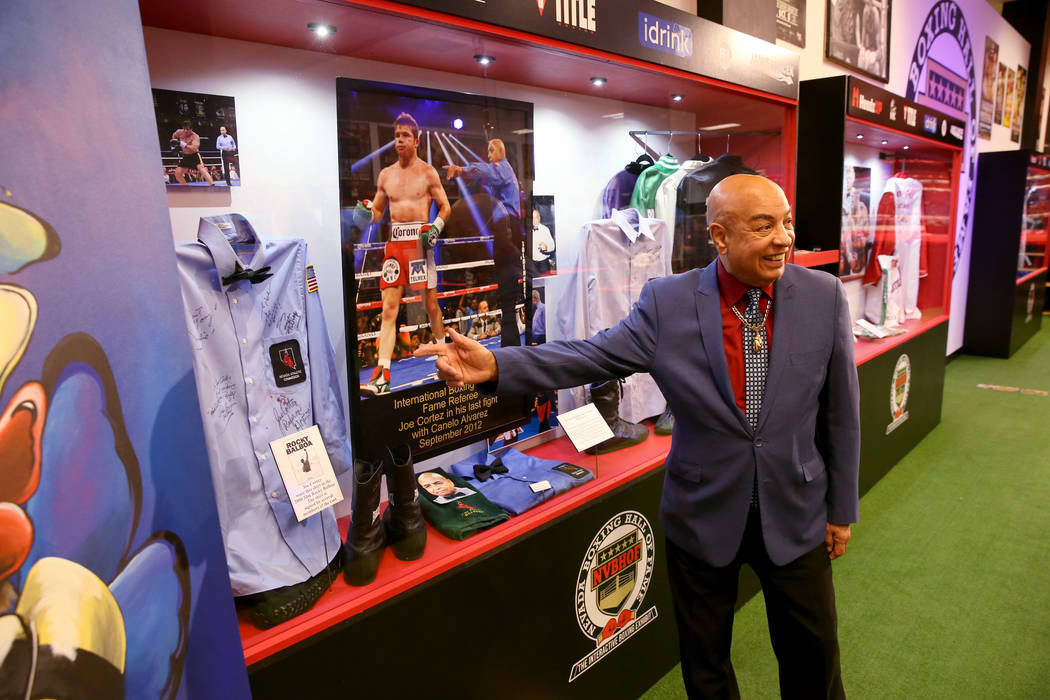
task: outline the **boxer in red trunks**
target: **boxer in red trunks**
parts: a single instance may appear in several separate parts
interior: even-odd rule
[[[395,148],[399,161],[381,170],[378,178],[376,195],[371,205],[373,225],[380,222],[388,207],[390,211],[390,236],[386,245],[380,283],[382,307],[377,366],[369,382],[360,384],[362,392],[377,395],[390,393],[390,364],[396,341],[397,319],[405,287],[421,292],[431,326],[434,342],[444,342],[445,332],[442,313],[437,300],[437,277],[433,249],[451,210],[450,205],[435,168],[417,157],[419,141],[419,127],[414,118],[406,113],[400,113],[394,123]],[[434,220],[428,222],[431,201],[437,204],[438,212]]]

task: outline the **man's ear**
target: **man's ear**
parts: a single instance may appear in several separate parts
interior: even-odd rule
[[[725,254],[727,250],[728,231],[723,224],[718,222],[710,223],[709,230],[709,234],[716,247],[719,254]]]

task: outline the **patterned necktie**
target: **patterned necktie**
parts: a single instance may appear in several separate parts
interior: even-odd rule
[[[768,362],[768,338],[759,303],[762,293],[759,288],[751,288],[748,292],[749,304],[743,316],[749,326],[761,328],[756,332],[742,324],[745,371],[746,416],[752,427],[756,427],[763,399]],[[759,334],[759,340],[754,339]]]
[[[755,332],[742,323],[745,375],[746,415],[751,427],[756,428],[764,394],[769,349],[767,333],[759,303],[762,293],[759,288],[751,288],[748,292],[749,304],[743,316],[748,325],[761,329]],[[758,505],[757,472],[756,470],[750,506],[757,509]],[[757,334],[760,340],[754,339]]]

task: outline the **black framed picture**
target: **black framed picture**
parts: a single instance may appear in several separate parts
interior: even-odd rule
[[[526,215],[531,216],[531,190],[534,177],[532,104],[414,86],[338,78],[337,103],[344,294],[348,348],[348,359],[355,454],[376,455],[387,445],[408,443],[416,457],[435,455],[484,438],[513,431],[529,422],[532,396],[502,394],[489,397],[471,385],[453,390],[437,379],[434,356],[414,356],[418,347],[448,341],[450,328],[489,347],[525,345],[532,316],[530,276],[526,273]]]
[[[825,55],[826,59],[883,83],[888,83],[889,73],[891,0],[827,0],[825,22]]]
[[[166,185],[185,187],[233,187],[241,184],[235,102],[233,97],[162,89],[152,89],[164,181]]]

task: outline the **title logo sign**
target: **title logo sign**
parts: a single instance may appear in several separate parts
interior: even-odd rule
[[[596,7],[596,0],[554,0],[555,6],[555,20],[560,24],[592,32],[597,32]]]

